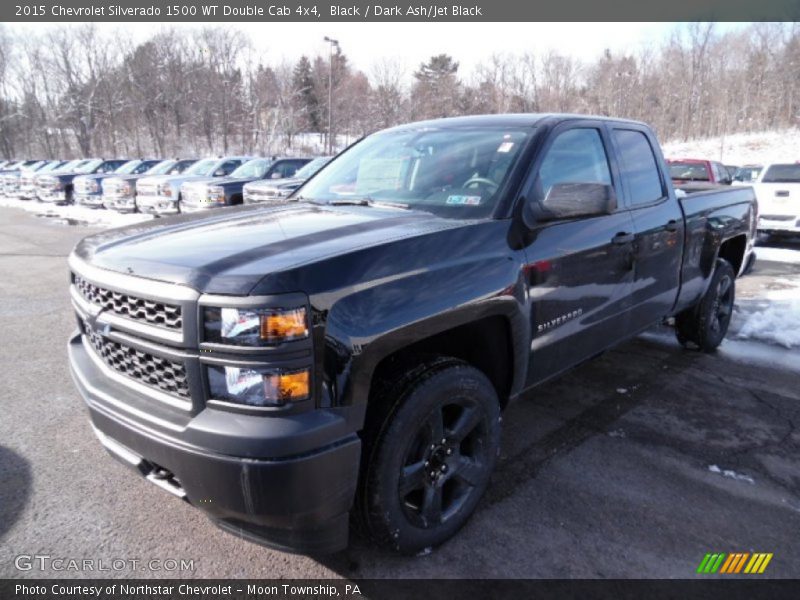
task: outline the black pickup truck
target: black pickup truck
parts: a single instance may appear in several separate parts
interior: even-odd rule
[[[79,243],[70,256],[71,295],[79,329],[68,343],[72,375],[87,404],[95,432],[106,449],[150,481],[204,511],[222,528],[253,541],[300,552],[334,551],[347,545],[350,516],[377,542],[407,554],[444,542],[466,522],[488,485],[499,447],[502,409],[532,387],[673,316],[678,338],[687,346],[710,352],[722,342],[731,316],[736,277],[744,264],[757,223],[752,189],[727,187],[677,198],[656,138],[646,125],[629,121],[569,115],[513,115],[456,118],[411,124],[370,135],[340,155],[307,182],[287,204],[273,207],[243,206],[178,217],[95,234]]]

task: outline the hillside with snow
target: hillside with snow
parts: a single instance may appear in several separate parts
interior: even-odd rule
[[[774,162],[794,162],[800,160],[800,128],[753,133],[744,133],[680,142],[661,141],[665,157],[670,158],[695,158],[716,160],[728,165],[759,164]]]

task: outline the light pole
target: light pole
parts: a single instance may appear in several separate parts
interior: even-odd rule
[[[329,44],[329,78],[328,101],[328,126],[327,130],[328,136],[328,154],[332,156],[334,144],[332,137],[333,109],[332,107],[333,89],[333,54],[334,46],[338,51],[340,50],[339,41],[326,36],[325,36],[323,40]]]

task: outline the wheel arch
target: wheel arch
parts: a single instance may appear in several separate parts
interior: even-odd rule
[[[367,410],[376,403],[375,392],[380,389],[379,382],[391,378],[393,372],[412,367],[431,357],[446,357],[458,359],[474,367],[486,375],[497,393],[502,409],[507,404],[515,385],[515,355],[511,321],[506,315],[494,314],[461,324],[395,348],[380,359],[375,366],[370,379],[370,394]]]
[[[721,243],[717,253],[717,258],[725,260],[730,263],[733,268],[734,272],[738,277],[743,267],[747,246],[747,235],[743,233],[732,237],[726,240]]]

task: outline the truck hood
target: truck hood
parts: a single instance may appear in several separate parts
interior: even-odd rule
[[[208,185],[223,186],[228,185],[243,184],[258,180],[253,178],[243,178],[221,177],[206,177],[190,181],[195,186]]]
[[[55,179],[59,179],[60,180],[65,181],[69,180],[70,182],[73,178],[84,175],[77,172],[68,171],[70,172],[56,172],[49,174],[42,174],[43,176],[48,175],[46,176],[51,176]]]
[[[190,214],[106,231],[86,238],[76,246],[74,253],[78,258],[102,269],[185,285],[204,293],[246,295],[265,276],[299,267],[335,256],[396,240],[460,226],[462,221],[439,218],[424,212],[373,207],[343,206],[323,206],[306,203],[294,203],[275,207],[249,206],[227,208],[201,214]]]
[[[136,181],[140,179],[144,179],[149,177],[152,178],[159,177],[145,174],[112,174],[108,178],[127,182]]]
[[[297,186],[301,185],[306,180],[298,178],[282,178],[278,179],[255,180],[248,185],[248,190],[259,190],[278,189],[286,187]]]
[[[92,174],[78,175],[74,177],[74,183],[78,184],[77,183],[85,181],[97,181],[112,177],[115,175],[107,173],[104,174]]]
[[[180,174],[178,175],[160,175],[148,176],[141,179],[142,183],[157,184],[169,183],[170,185],[179,187],[182,184],[186,182],[193,182],[208,179],[206,176],[196,175],[192,176]]]

